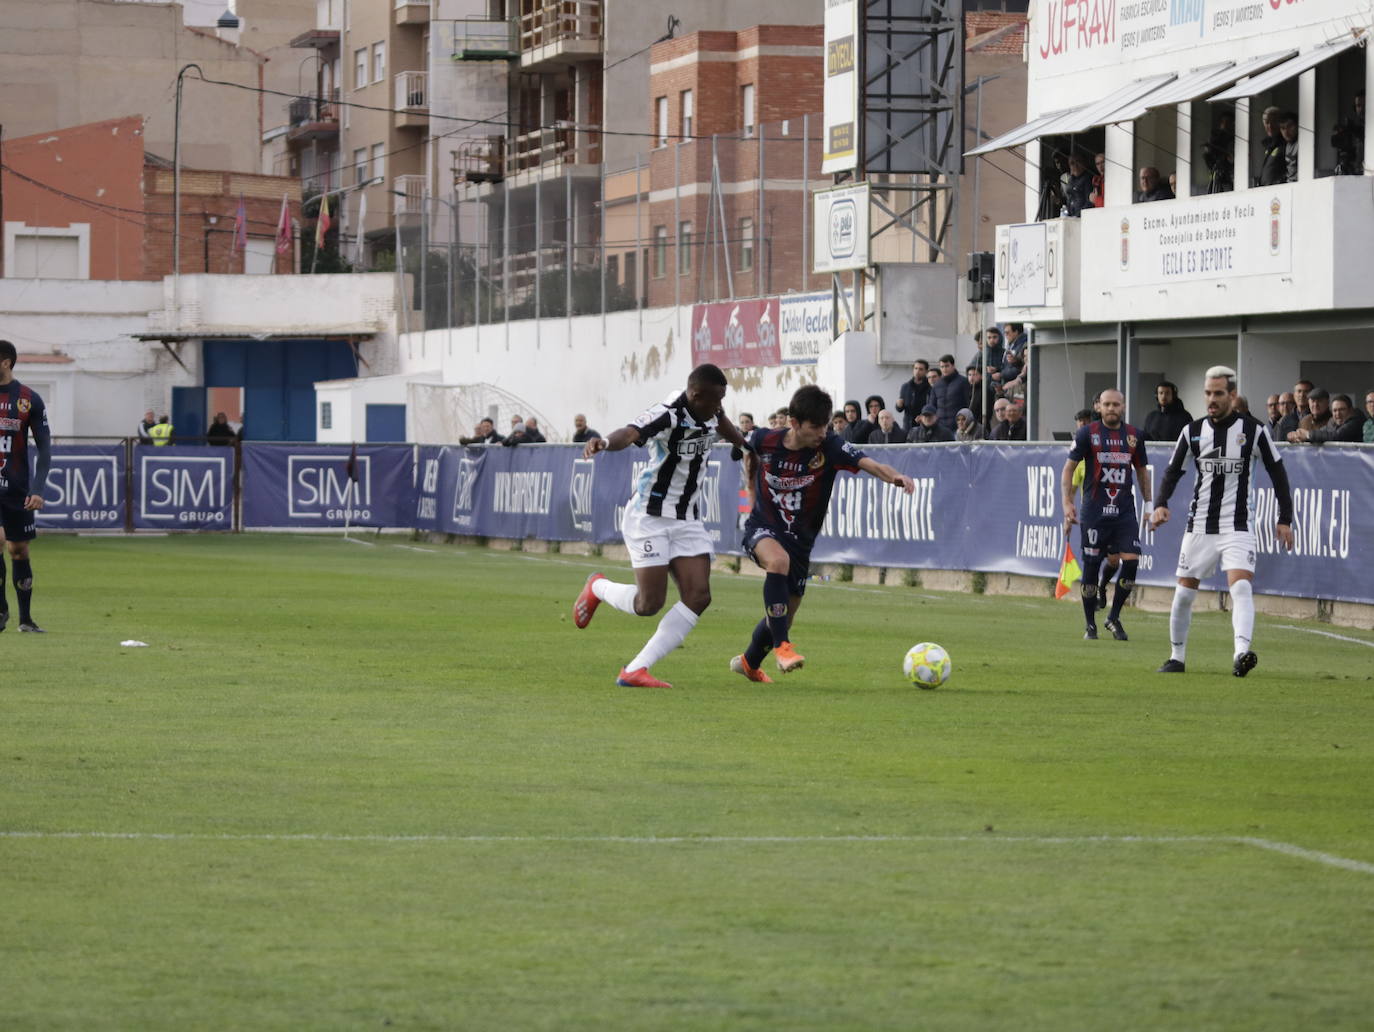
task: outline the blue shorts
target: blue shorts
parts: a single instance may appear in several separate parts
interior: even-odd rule
[[[766,538],[774,540],[782,546],[789,555],[788,588],[789,596],[802,597],[804,593],[809,575],[810,548],[803,546],[789,536],[764,524],[751,521],[747,521],[744,528],[742,547],[746,554],[757,564],[761,566],[755,553],[755,548],[759,541]]]
[[[35,511],[23,509],[22,501],[16,505],[0,500],[0,522],[3,526],[5,540],[16,542],[32,541],[36,536]]]
[[[1142,552],[1138,521],[1132,516],[1113,517],[1082,524],[1081,546],[1085,558],[1124,553],[1138,555]]]

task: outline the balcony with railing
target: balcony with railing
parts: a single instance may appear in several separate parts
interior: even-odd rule
[[[406,215],[423,215],[427,185],[425,175],[401,175],[394,178],[392,191],[393,201],[393,214],[397,216]]]
[[[453,153],[453,171],[455,183],[486,184],[501,182],[505,173],[504,160],[506,139],[502,136],[492,135],[464,142]]]
[[[395,0],[395,25],[421,25],[429,23],[431,15],[430,4],[429,0]]]
[[[519,25],[521,66],[527,68],[548,62],[566,64],[601,57],[604,49],[603,0],[536,0],[533,9],[521,15]]]
[[[1116,323],[1172,318],[1214,318],[1374,307],[1374,264],[1368,242],[1374,235],[1374,207],[1369,203],[1371,176],[1335,176],[1288,183],[1144,203],[1111,205],[1085,210],[1082,216],[998,227],[995,298],[998,319],[1048,322]]]
[[[443,30],[450,42],[450,52],[453,61],[495,61],[514,60],[520,56],[517,23],[515,19],[495,20],[475,19],[458,19],[448,23]]]
[[[296,97],[288,105],[289,130],[287,136],[288,141],[294,143],[337,137],[339,130],[339,124],[337,104],[338,93],[335,89],[331,98],[317,97]]]
[[[572,166],[594,166],[601,161],[600,134],[582,130],[567,124],[541,128],[514,136],[509,142],[505,154],[505,173],[507,177],[519,177],[527,180],[543,178],[545,174],[561,175]]]
[[[396,124],[398,128],[427,128],[429,119],[427,88],[427,73],[423,71],[405,71],[397,74],[394,78],[395,88],[394,105],[397,110],[397,120]]]

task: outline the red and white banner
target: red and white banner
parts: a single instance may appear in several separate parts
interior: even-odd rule
[[[692,314],[692,358],[694,366],[709,362],[723,368],[732,368],[781,365],[779,336],[779,302],[777,298],[769,298],[693,305]]]

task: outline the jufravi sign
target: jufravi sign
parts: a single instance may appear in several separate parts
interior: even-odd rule
[[[1198,67],[1208,60],[1234,60],[1288,47],[1311,46],[1328,38],[1330,27],[1349,15],[1353,24],[1367,24],[1368,8],[1361,0],[1043,0],[1034,6],[1030,24],[1032,79],[1042,79],[1197,48],[1215,49],[1216,56],[1188,53],[1179,68]],[[1257,43],[1238,52],[1232,44],[1253,38]],[[1313,29],[1311,38],[1293,33],[1304,28]]]

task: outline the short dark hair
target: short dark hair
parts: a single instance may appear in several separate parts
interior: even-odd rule
[[[688,384],[695,386],[704,386],[708,385],[720,387],[728,387],[728,382],[724,373],[719,367],[711,363],[702,363],[692,370],[688,379]]]
[[[913,364],[918,364],[926,366],[927,369],[929,369],[930,363],[928,359],[922,358],[918,358],[914,360]]]
[[[9,360],[12,368],[17,362],[17,351],[13,343],[7,340],[0,340],[0,361]]]
[[[787,408],[788,415],[800,422],[815,425],[824,425],[829,423],[833,409],[831,396],[820,387],[814,384],[800,387],[792,397]]]
[[[954,364],[955,360],[953,354],[946,354],[942,355],[939,361],[943,364],[945,363]]]
[[[1294,386],[1304,386],[1311,390],[1314,386],[1311,380],[1301,379],[1296,382]]]
[[[1167,387],[1177,396],[1179,394],[1177,385],[1170,381],[1166,380],[1161,380],[1156,386],[1156,390],[1159,387]]]
[[[754,418],[751,412],[739,412],[739,419],[749,418],[752,422]]]
[[[1093,421],[1094,414],[1090,409],[1084,408],[1077,411],[1074,417],[1075,421],[1085,421],[1089,422]]]
[[[1343,393],[1332,396],[1331,401],[1334,406],[1334,402],[1343,401],[1348,407],[1355,408],[1354,403],[1351,397],[1346,394]]]
[[[1279,117],[1279,124],[1281,125],[1290,122],[1297,124],[1298,120],[1297,114],[1292,111],[1284,111]]]
[[[1017,335],[1024,331],[1024,324],[1017,322],[1009,322],[1004,324],[1007,331],[1012,331],[1014,330]]]
[[[1308,392],[1308,400],[1330,400],[1330,393],[1324,388],[1316,387]]]

